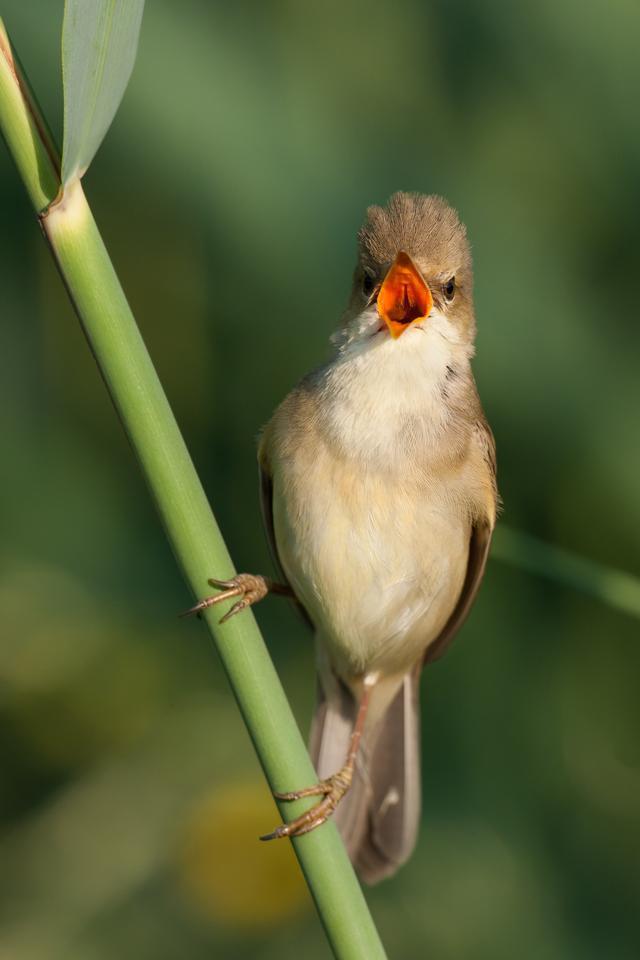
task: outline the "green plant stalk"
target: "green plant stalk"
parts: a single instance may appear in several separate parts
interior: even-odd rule
[[[45,208],[55,197],[60,186],[59,173],[59,155],[48,128],[41,115],[29,85],[22,71],[18,60],[12,49],[3,23],[0,17],[0,106],[1,114],[0,123],[3,135],[13,156],[33,206],[38,212]]]
[[[16,66],[7,37],[0,20],[0,127],[26,186],[103,377],[137,455],[164,524],[174,553],[196,598],[210,592],[207,576],[230,577],[235,571],[185,445],[87,203],[79,180],[72,180],[61,195],[56,156],[48,139],[45,126]],[[313,783],[316,776],[292,713],[251,611],[245,611],[221,627],[218,622],[220,611],[209,611],[203,616],[217,646],[238,703],[272,790],[287,791]],[[330,822],[292,842],[335,956],[344,960],[375,960],[386,956],[363,895],[334,824]],[[309,806],[311,800],[281,806],[281,812],[293,817]]]

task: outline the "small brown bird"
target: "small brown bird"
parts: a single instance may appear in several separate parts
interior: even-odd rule
[[[438,197],[396,192],[385,207],[371,207],[359,235],[358,257],[350,300],[334,340],[335,354],[326,365],[306,376],[283,401],[262,433],[259,450],[265,525],[285,583],[276,584],[264,577],[242,574],[230,581],[210,581],[223,592],[199,602],[194,611],[232,597],[239,597],[228,617],[272,591],[293,595],[315,630],[320,691],[309,744],[321,782],[280,798],[317,795],[320,801],[309,811],[263,839],[308,833],[333,813],[353,863],[364,881],[374,882],[394,872],[408,858],[415,844],[420,814],[419,680],[422,668],[441,654],[465,619],[482,578],[496,515],[497,497],[494,441],[480,404],[470,364],[474,349],[475,324],[472,294],[472,265],[466,232],[455,211]]]

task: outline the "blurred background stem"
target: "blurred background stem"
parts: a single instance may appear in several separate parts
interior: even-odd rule
[[[72,180],[60,196],[57,162],[46,127],[18,69],[5,32],[0,21],[0,125],[43,228],[102,375],[145,475],[179,564],[196,598],[210,592],[206,578],[233,576],[233,566],[183,440],[89,208],[79,180]],[[204,617],[217,647],[272,790],[286,791],[312,783],[316,777],[292,713],[251,611],[247,611],[221,628],[218,622],[220,612],[209,611]],[[294,842],[296,852],[336,957],[372,960],[385,955],[361,891],[334,825],[330,823]],[[287,806],[287,813],[293,816],[310,804],[309,800]]]
[[[626,571],[601,564],[501,523],[497,527],[492,548],[492,557],[533,574],[569,587],[596,598],[606,605],[635,618],[640,618],[640,579]]]

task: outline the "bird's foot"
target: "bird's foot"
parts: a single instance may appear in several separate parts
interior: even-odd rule
[[[262,599],[270,592],[291,595],[291,590],[287,585],[275,583],[268,578],[261,575],[242,573],[228,580],[211,579],[207,582],[221,592],[201,600],[191,608],[180,615],[184,617],[199,614],[204,610],[221,602],[237,597],[238,599],[220,621],[221,625],[233,616]]]
[[[304,813],[295,819],[278,827],[272,832],[259,838],[264,841],[286,837],[300,836],[313,830],[325,822],[334,812],[338,804],[350,787],[353,775],[353,763],[347,763],[340,771],[328,778],[320,781],[315,785],[296,791],[285,793],[274,793],[275,798],[282,801],[294,801],[310,796],[322,796],[321,800]]]

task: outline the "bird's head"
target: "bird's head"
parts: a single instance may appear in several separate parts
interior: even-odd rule
[[[420,330],[428,331],[472,350],[475,331],[472,292],[472,262],[465,228],[454,209],[439,197],[399,192],[393,195],[385,207],[371,206],[367,212],[367,218],[358,235],[358,257],[350,300],[337,339],[339,345],[368,346],[374,337],[377,342],[402,340],[403,346],[410,347],[405,338]]]

